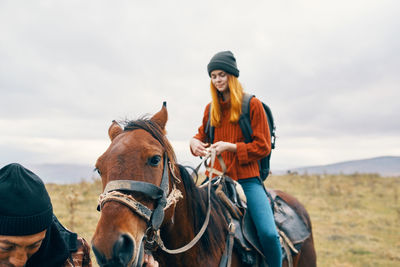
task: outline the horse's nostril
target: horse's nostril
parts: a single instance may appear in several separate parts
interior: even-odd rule
[[[101,266],[106,263],[106,259],[104,255],[105,254],[103,254],[97,250],[97,249],[93,244],[92,246],[92,250],[96,258],[98,264]]]
[[[118,239],[114,245],[113,250],[114,254],[114,258],[118,259],[123,266],[126,266],[130,261],[133,255],[134,247],[134,242],[132,238],[128,235],[126,234],[122,234]]]

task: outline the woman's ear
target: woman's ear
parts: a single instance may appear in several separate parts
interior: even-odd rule
[[[168,114],[166,106],[166,102],[164,100],[161,110],[154,115],[151,119],[151,120],[159,125],[164,132],[165,130],[166,123],[168,119]]]
[[[109,127],[108,134],[111,141],[113,141],[115,137],[119,135],[119,134],[123,132],[123,130],[121,126],[114,120],[113,119],[111,126]]]

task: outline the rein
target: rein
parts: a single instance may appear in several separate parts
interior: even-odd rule
[[[177,249],[170,249],[166,248],[161,238],[159,229],[164,219],[164,211],[172,205],[174,205],[183,197],[181,192],[175,186],[174,180],[172,180],[173,187],[169,195],[169,176],[168,165],[175,180],[180,181],[176,176],[168,160],[166,152],[164,158],[164,165],[161,183],[160,187],[150,183],[130,180],[118,180],[110,181],[106,186],[103,192],[99,197],[97,210],[100,212],[105,203],[112,201],[118,202],[128,207],[148,223],[149,227],[146,232],[146,235],[151,232],[152,240],[146,240],[147,243],[152,244],[154,241],[164,251],[170,254],[178,254],[186,251],[193,247],[200,239],[204,233],[208,225],[211,212],[211,182],[208,183],[208,205],[206,218],[200,230],[190,242],[182,247]],[[144,194],[157,202],[156,208],[151,210],[141,203],[133,198],[134,197],[124,192],[139,192]],[[210,159],[211,166],[209,174],[211,178],[214,171],[214,165],[216,154],[215,150],[211,150],[204,160]],[[199,166],[203,163],[202,161]]]
[[[208,196],[208,203],[207,214],[204,222],[200,230],[196,235],[189,243],[182,247],[178,249],[167,249],[164,244],[160,236],[161,235],[157,235],[155,240],[162,250],[170,254],[178,254],[186,251],[192,248],[201,238],[205,231],[208,226],[209,221],[211,212],[211,181],[210,183],[209,181],[207,190]],[[205,160],[209,158],[210,156],[211,160],[211,165],[213,168],[214,164],[216,155],[216,151],[212,150],[205,158]],[[214,170],[215,169],[211,168],[211,175]],[[200,165],[204,162],[201,162],[199,166],[202,166]]]

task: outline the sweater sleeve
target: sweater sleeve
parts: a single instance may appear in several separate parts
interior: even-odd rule
[[[254,97],[250,100],[250,117],[251,125],[253,133],[251,137],[252,137],[252,142],[248,143],[240,142],[236,143],[237,147],[237,156],[240,164],[247,164],[252,161],[256,161],[266,156],[270,153],[271,149],[271,140],[268,122],[264,109],[262,105],[261,101]]]

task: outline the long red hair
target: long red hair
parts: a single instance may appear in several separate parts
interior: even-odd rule
[[[228,74],[228,84],[230,95],[231,107],[230,118],[230,122],[234,123],[238,122],[239,118],[241,114],[241,109],[243,94],[243,88],[237,77],[232,75]],[[221,116],[221,111],[220,102],[217,90],[211,80],[210,87],[212,99],[211,106],[211,125],[217,128],[220,124]]]

